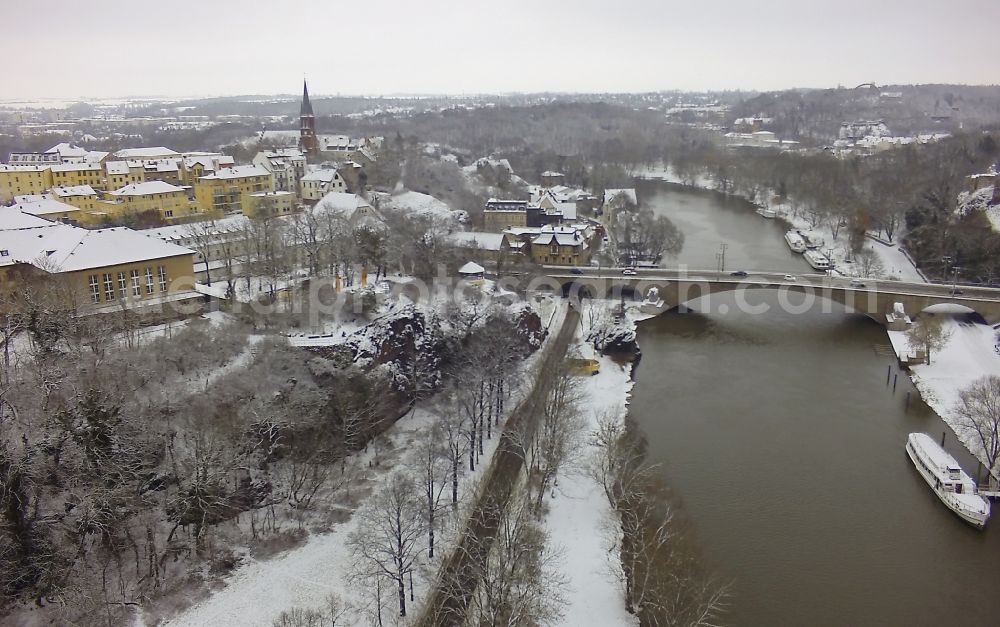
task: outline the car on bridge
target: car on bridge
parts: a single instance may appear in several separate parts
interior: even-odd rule
[[[859,280],[855,279],[850,281],[849,286],[853,288],[865,288],[866,284]]]
[[[637,271],[633,268],[626,268],[622,271],[622,275],[627,276],[635,276],[637,275]]]
[[[747,277],[748,275],[749,274],[745,271],[741,270],[737,270],[730,273],[731,276],[738,277]]]
[[[784,276],[784,280],[789,281],[796,281],[798,280],[796,276],[791,274],[785,274]]]
[[[571,268],[570,272],[575,275],[582,275],[583,273],[582,269],[576,268]]]

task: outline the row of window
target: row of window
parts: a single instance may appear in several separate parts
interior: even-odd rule
[[[111,273],[95,274],[88,277],[90,296],[93,304],[100,303],[102,299],[106,302],[113,302],[118,295],[122,299],[127,299],[130,294],[134,297],[141,297],[144,289],[147,296],[155,293],[157,284],[160,292],[167,292],[167,275],[165,266],[159,265],[156,269],[155,281],[152,267],[146,267],[143,274],[139,269],[132,269],[127,276],[125,271],[117,271],[117,277]]]

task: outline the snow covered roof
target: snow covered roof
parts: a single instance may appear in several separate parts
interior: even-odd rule
[[[300,179],[302,181],[315,181],[328,183],[333,181],[338,175],[337,170],[332,168],[324,168],[311,172]]]
[[[130,184],[110,193],[110,195],[117,196],[137,196],[183,192],[184,188],[162,181],[149,181],[147,182]]]
[[[329,192],[314,206],[314,211],[319,211],[334,212],[339,214],[348,219],[352,218],[357,210],[362,208],[366,208],[373,211],[370,204],[363,198],[356,194],[341,192]]]
[[[55,164],[50,167],[53,172],[88,171],[92,171],[99,172],[103,169],[99,163],[64,163],[62,164]]]
[[[270,172],[265,168],[255,165],[244,165],[242,166],[236,166],[229,168],[221,169],[211,174],[200,177],[199,180],[226,180],[258,176],[270,176]]]
[[[86,149],[66,142],[59,143],[45,151],[47,153],[54,153],[58,154],[63,158],[82,158],[86,156],[88,152]]]
[[[54,197],[48,193],[41,194],[15,195],[13,198],[14,204],[20,204],[40,202],[47,200],[54,200]]]
[[[55,214],[60,214],[71,213],[79,211],[77,207],[61,202],[48,198],[50,199],[33,200],[29,202],[16,204],[15,208],[20,209],[22,212],[37,216],[45,216]]]
[[[150,147],[123,149],[116,152],[115,156],[120,159],[148,159],[162,157],[181,157],[180,153],[165,147],[158,146],[156,147]]]
[[[475,262],[469,261],[461,267],[458,271],[459,274],[468,275],[477,275],[481,274],[485,272],[485,268]]]
[[[65,197],[84,196],[97,196],[96,192],[90,185],[82,185],[76,186],[54,187],[48,191],[51,195],[61,198]]]
[[[554,241],[561,246],[585,246],[586,241],[581,233],[574,229],[557,229],[553,230],[542,230],[539,234],[532,242],[535,245],[549,245]]]
[[[459,231],[448,235],[446,239],[456,246],[465,247],[473,247],[489,251],[499,251],[502,246],[504,238],[503,233],[494,233],[463,231]]]
[[[541,174],[542,177],[558,177],[565,176],[563,173],[554,171],[546,171]]]
[[[0,249],[9,250],[8,242],[7,231],[42,226],[53,224],[47,220],[25,212],[18,206],[12,207],[0,207]]]
[[[0,247],[7,250],[13,259],[56,271],[69,272],[178,256],[193,253],[189,249],[165,242],[157,237],[122,227],[108,229],[92,230],[41,220],[45,225],[0,232]]]
[[[128,175],[130,167],[139,167],[137,166],[131,166],[129,162],[125,161],[110,161],[105,164],[106,173],[110,175]]]

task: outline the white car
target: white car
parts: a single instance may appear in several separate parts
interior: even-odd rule
[[[784,276],[784,280],[789,281],[796,281],[798,280],[796,276],[791,274],[785,274]]]
[[[627,276],[636,276],[637,274],[636,270],[633,268],[626,268],[622,271],[622,275]]]

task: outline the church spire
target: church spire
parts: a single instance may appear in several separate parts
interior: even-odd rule
[[[300,111],[300,134],[299,147],[306,155],[314,157],[318,155],[319,149],[319,145],[315,127],[316,122],[312,106],[309,98],[307,85],[304,78],[303,85],[303,96]]]
[[[305,78],[303,81],[303,94],[301,106],[300,111],[300,116],[310,116],[314,115],[311,103],[309,97],[307,84]]]

